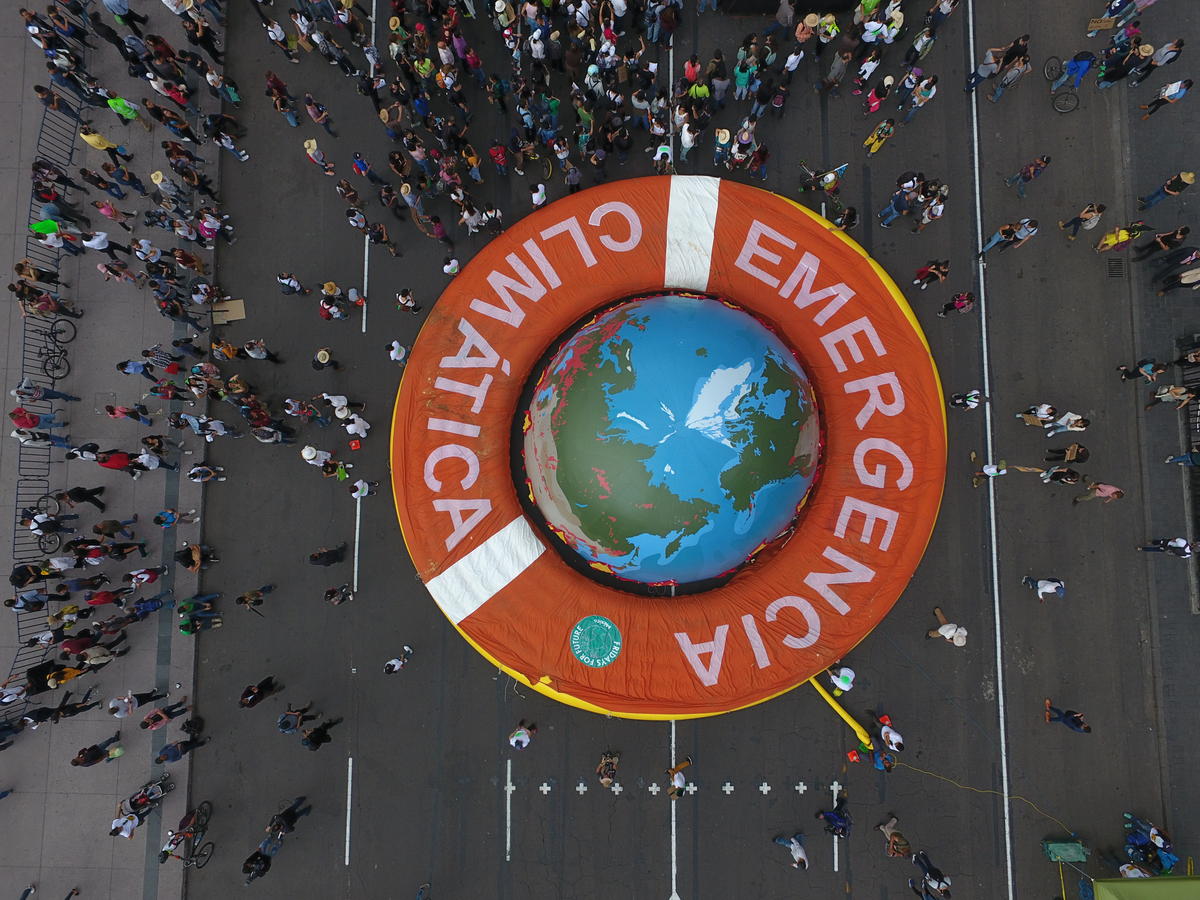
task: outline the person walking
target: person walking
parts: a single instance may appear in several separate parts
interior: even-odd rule
[[[293,800],[291,804],[286,808],[272,816],[265,830],[268,834],[282,836],[294,832],[298,819],[309,814],[313,811],[311,804],[305,806],[306,796],[302,795]]]
[[[521,750],[527,749],[537,732],[537,727],[535,723],[528,722],[524,719],[521,719],[516,727],[507,738],[508,742],[514,749]]]
[[[1195,183],[1195,173],[1190,171],[1184,171],[1172,176],[1160,187],[1154,192],[1144,197],[1138,197],[1138,210],[1143,211],[1156,205],[1164,199],[1177,196]]]
[[[1060,722],[1072,730],[1081,733],[1089,733],[1093,730],[1086,722],[1082,713],[1070,709],[1062,710],[1052,705],[1051,698],[1044,698],[1044,719],[1046,723]]]
[[[188,699],[186,695],[179,702],[155,709],[148,713],[138,725],[142,730],[157,730],[167,724],[172,720],[189,712],[193,708],[187,703]]]
[[[934,97],[937,91],[937,76],[935,75],[922,80],[913,91],[909,101],[909,109],[900,124],[904,125],[908,124],[920,109],[924,108]]]
[[[1037,158],[1031,162],[1026,164],[1015,174],[1005,179],[1005,184],[1010,187],[1015,187],[1019,198],[1025,199],[1026,186],[1038,178],[1051,162],[1051,156],[1045,155]],[[1060,228],[1064,227],[1060,222]]]
[[[1190,228],[1186,225],[1169,232],[1156,233],[1152,240],[1136,248],[1137,252],[1132,257],[1134,261],[1143,261],[1160,252],[1173,250],[1180,247],[1190,233]]]
[[[807,854],[803,845],[804,833],[799,831],[788,837],[782,835],[774,837],[773,842],[788,849],[793,860],[792,867],[807,870],[809,865]]]
[[[1061,219],[1058,223],[1060,230],[1071,229],[1071,234],[1067,235],[1068,240],[1075,240],[1080,229],[1091,230],[1097,226],[1106,208],[1105,204],[1089,203],[1073,218],[1064,222]]]
[[[1058,578],[1053,577],[1036,579],[1027,575],[1022,577],[1022,584],[1035,592],[1040,603],[1044,603],[1046,597],[1054,597],[1061,600],[1065,595],[1065,582]]]
[[[886,842],[885,847],[886,855],[890,858],[911,858],[912,853],[911,846],[906,838],[897,828],[898,818],[893,814],[889,812],[889,821],[879,824],[874,827],[883,834]]]
[[[1190,78],[1165,85],[1159,91],[1156,98],[1149,105],[1142,105],[1138,108],[1148,111],[1142,117],[1143,122],[1164,106],[1178,102],[1189,92],[1194,83]]]
[[[305,730],[300,744],[307,749],[314,752],[320,749],[324,744],[331,742],[331,738],[328,734],[329,730],[341,722],[341,718],[324,721],[316,727]]]
[[[991,103],[998,103],[1005,91],[1014,86],[1026,74],[1031,70],[1030,58],[1026,55],[1019,57],[998,75],[996,84],[988,99]]]
[[[976,303],[976,298],[973,292],[968,291],[956,293],[951,300],[944,304],[942,308],[936,315],[939,317],[946,317],[949,313],[953,312],[961,314],[967,314],[974,310]]]
[[[941,870],[933,865],[925,851],[919,851],[911,857],[911,861],[922,870],[923,878],[919,885],[915,879],[909,879],[908,884],[921,898],[931,897],[937,900],[950,897],[951,879],[943,874]]]
[[[274,677],[269,675],[256,684],[248,685],[243,691],[239,699],[239,708],[251,708],[257,705],[268,697],[282,690],[282,686],[278,685]]]
[[[397,309],[402,309],[415,315],[419,314],[423,307],[416,303],[412,290],[408,288],[404,288],[397,292],[395,296]]]
[[[814,818],[824,821],[824,830],[835,837],[848,838],[853,824],[852,817],[846,808],[848,797],[846,790],[841,790],[838,795],[832,810],[818,810]]]
[[[983,259],[988,251],[997,245],[1001,245],[1001,250],[1020,247],[1038,232],[1038,221],[1028,218],[1022,218],[1019,222],[1003,225],[993,234],[977,254],[976,259]]]
[[[1105,504],[1121,499],[1124,495],[1124,491],[1113,485],[1089,480],[1087,484],[1087,492],[1072,499],[1072,505],[1098,498],[1102,499]]]
[[[395,674],[405,667],[409,662],[414,651],[412,647],[408,645],[403,645],[401,655],[387,661],[384,665],[383,670],[385,674]]]
[[[289,702],[284,713],[280,714],[277,720],[277,730],[283,734],[296,734],[306,721],[317,721],[318,715],[306,715],[313,705],[311,701],[301,708],[294,708]]]
[[[864,142],[862,146],[868,150],[867,156],[873,156],[881,149],[888,139],[895,134],[895,119],[888,118],[880,122]]]
[[[929,260],[929,261],[917,270],[912,283],[919,286],[922,291],[926,290],[929,285],[944,282],[948,276],[950,267],[950,260]]]
[[[938,623],[938,627],[927,631],[926,638],[940,637],[958,647],[962,647],[966,645],[968,632],[965,628],[949,621],[944,614],[940,606],[934,607],[933,612]]]
[[[246,592],[236,598],[235,603],[243,607],[248,610],[257,612],[257,607],[261,606],[266,596],[275,590],[275,585],[271,584],[266,584],[258,589]]]
[[[168,691],[155,689],[151,691],[136,693],[131,690],[124,695],[117,696],[109,700],[107,706],[110,715],[116,718],[126,718],[138,707],[168,697]]]
[[[1160,404],[1177,403],[1175,409],[1178,410],[1189,404],[1195,397],[1195,393],[1185,386],[1171,385],[1160,385],[1150,398],[1150,402],[1145,405],[1144,409],[1149,410]]]
[[[156,756],[154,761],[158,764],[162,764],[179,761],[190,752],[208,743],[212,738],[189,737],[166,744]]]
[[[120,740],[120,730],[111,737],[100,743],[81,748],[76,755],[70,762],[71,766],[84,767],[90,767],[102,761],[108,762],[121,756],[121,749],[118,745],[111,752],[109,748]]]
[[[667,794],[670,799],[675,800],[683,796],[687,783],[686,777],[681,773],[693,764],[693,756],[687,755],[683,761],[664,771],[668,778],[668,787]]]
[[[979,64],[969,76],[963,88],[964,92],[973,92],[977,86],[985,80],[995,77],[1000,68],[1000,62],[1006,51],[1006,47],[987,49]]]
[[[1193,553],[1193,547],[1187,538],[1181,537],[1166,539],[1154,539],[1148,544],[1135,547],[1139,552],[1152,552],[1167,553],[1182,559],[1189,559]]]
[[[79,131],[80,137],[90,146],[94,149],[105,152],[114,166],[118,166],[121,160],[129,161],[133,159],[133,155],[124,152],[124,147],[113,142],[89,125],[83,125]]]

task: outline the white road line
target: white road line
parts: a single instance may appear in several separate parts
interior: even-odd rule
[[[350,861],[351,831],[352,796],[353,770],[353,758],[348,756],[347,763],[346,815],[345,826],[344,865],[349,867]]]
[[[988,493],[989,540],[995,638],[996,689],[1003,801],[1007,891],[1008,900],[1015,900],[1011,813],[1009,799],[1009,774],[1003,649],[995,478],[987,481]],[[990,463],[994,458],[993,411],[987,307],[986,268],[981,260],[977,265],[979,285],[980,340],[985,420],[985,458]],[[983,228],[981,188],[980,135],[977,89],[970,93],[972,129],[972,156],[974,183],[975,226],[981,244],[986,239]],[[974,65],[977,55],[975,36],[975,13],[974,0],[966,0],[970,63]]]
[[[516,789],[512,782],[512,761],[510,757],[506,762],[506,783],[505,787],[506,799],[506,862],[511,860],[512,819],[511,802],[512,793]]]
[[[361,298],[362,300],[361,315],[361,333],[365,334],[367,330],[367,314],[369,279],[369,237],[364,234],[363,265]]]
[[[839,871],[839,839],[836,833],[833,837],[832,856],[833,870],[835,873]],[[835,780],[830,787],[834,802],[834,806],[836,807],[839,792],[842,786]]]
[[[671,885],[672,891],[669,900],[681,900],[677,888],[678,861],[677,854],[677,800],[669,797],[671,814],[670,818],[671,842]],[[676,765],[676,720],[670,720],[670,764],[672,768]]]
[[[356,499],[353,568],[352,586],[353,590],[357,592],[359,585],[360,542],[361,526],[361,512],[362,506],[361,499]]]

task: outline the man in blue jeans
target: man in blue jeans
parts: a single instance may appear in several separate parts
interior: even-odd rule
[[[881,220],[880,225],[885,228],[891,227],[891,223],[900,216],[908,213],[911,207],[910,201],[913,194],[902,188],[893,193],[889,206],[877,214]]]
[[[1170,178],[1159,188],[1154,193],[1139,199],[1139,211],[1150,208],[1168,197],[1177,196],[1189,187],[1195,183],[1195,172],[1186,171],[1178,173]]]
[[[1051,698],[1044,698],[1044,716],[1046,723],[1060,722],[1072,730],[1081,733],[1090,733],[1092,729],[1085,721],[1082,713],[1072,710],[1061,710],[1051,705]]]

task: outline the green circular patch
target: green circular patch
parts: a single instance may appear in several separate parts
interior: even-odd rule
[[[570,636],[570,644],[573,655],[583,664],[595,668],[601,668],[610,665],[618,656],[621,650],[622,642],[621,634],[615,623],[603,616],[591,615],[583,618],[573,627]]]

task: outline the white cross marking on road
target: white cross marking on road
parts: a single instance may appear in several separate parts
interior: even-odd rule
[[[539,786],[538,790],[542,792],[544,796],[548,794],[551,790],[551,786],[544,782]]]
[[[660,792],[661,788],[656,782],[652,782],[647,788],[650,793],[655,796]]]
[[[587,786],[581,781],[576,787],[575,789],[581,797],[587,790]]]
[[[624,789],[620,783],[615,783],[610,787],[613,793],[618,796]]]
[[[808,788],[808,787],[804,782],[800,782],[795,786],[795,790],[802,795]]]
[[[836,780],[831,783],[830,788],[832,794],[835,802],[836,802],[839,793],[844,787]]]
[[[727,782],[722,786],[721,790],[725,792],[727,796],[735,790],[734,786],[731,783]]]
[[[771,785],[764,781],[758,788],[765,797],[771,790]]]
[[[693,795],[699,788],[693,783],[689,782],[685,788],[686,792],[690,795]]]

